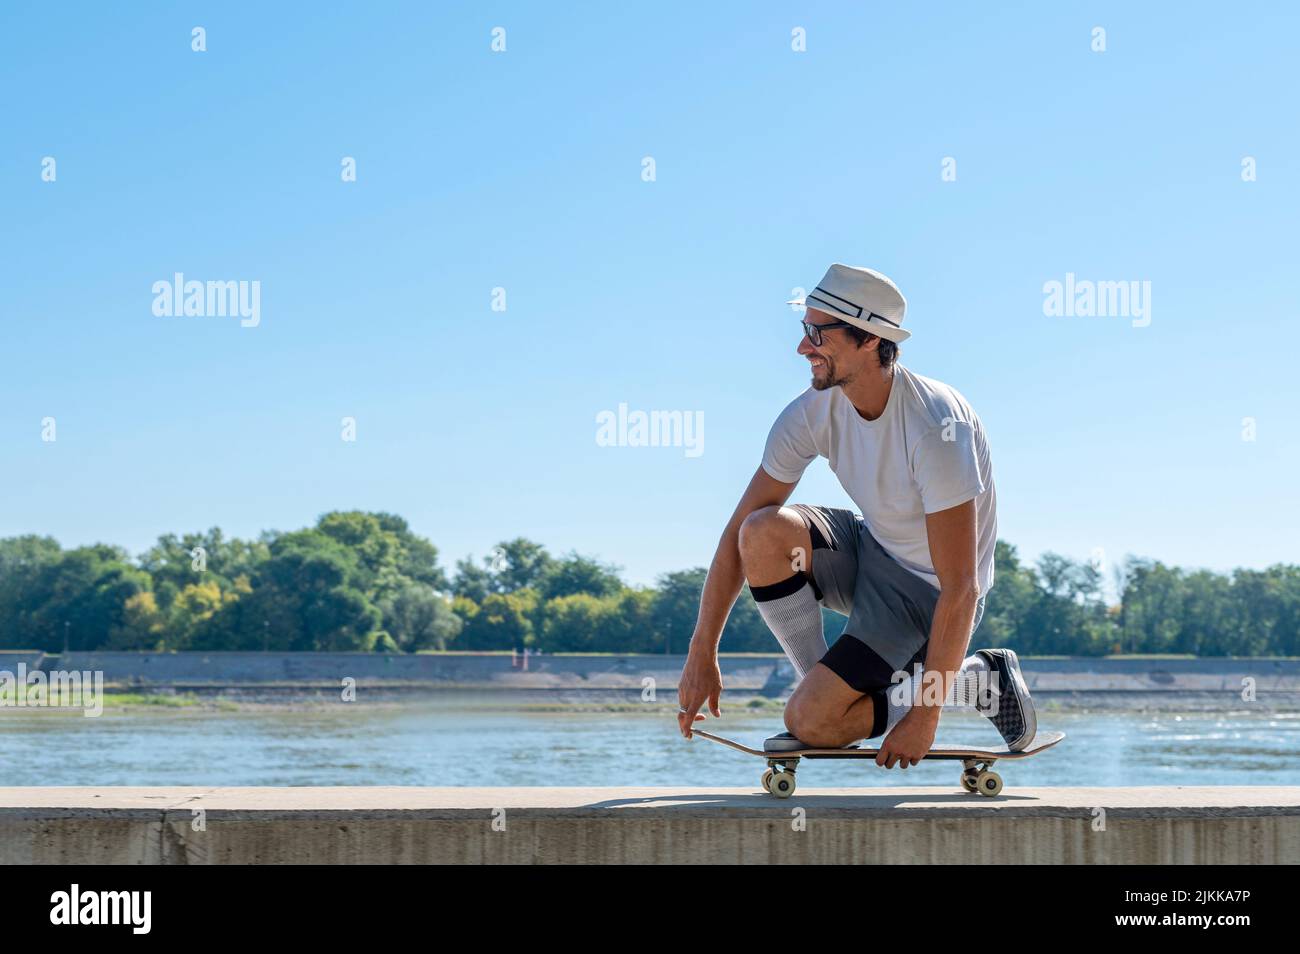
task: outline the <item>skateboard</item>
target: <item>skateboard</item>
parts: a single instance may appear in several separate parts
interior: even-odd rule
[[[991,769],[998,760],[1013,760],[1027,758],[1054,746],[1065,738],[1065,733],[1040,731],[1022,751],[1012,751],[1004,746],[984,748],[945,743],[934,745],[922,759],[963,761],[961,784],[965,791],[991,797],[998,795],[1003,789],[1002,777]],[[874,759],[880,751],[879,747],[807,748],[781,752],[771,752],[755,749],[695,727],[693,734],[767,760],[768,768],[763,774],[761,783],[764,790],[779,798],[789,798],[795,791],[795,770],[800,759]]]

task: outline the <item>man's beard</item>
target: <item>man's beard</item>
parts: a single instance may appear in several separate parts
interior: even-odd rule
[[[820,375],[814,372],[812,380],[812,387],[819,391],[846,384],[851,379],[837,376],[834,364],[828,359],[822,358],[826,362],[824,374]]]

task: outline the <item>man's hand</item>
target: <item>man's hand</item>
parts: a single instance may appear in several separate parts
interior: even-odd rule
[[[740,528],[749,515],[763,508],[784,505],[796,484],[781,482],[768,475],[761,465],[756,470],[722,534],[701,593],[699,613],[678,690],[680,710],[678,717],[682,735],[689,740],[694,722],[706,718],[698,711],[707,703],[714,717],[720,717],[719,698],[723,688],[717,655],[721,636],[731,609],[745,581],[739,545]]]
[[[937,730],[939,709],[913,706],[898,724],[883,739],[876,760],[878,765],[892,769],[896,763],[905,769],[918,763],[932,748]]]
[[[699,711],[706,702],[713,717],[720,717],[719,699],[723,688],[720,670],[715,654],[711,659],[688,656],[678,687],[678,697],[680,710],[678,714],[679,728],[683,736],[689,740],[694,722],[706,719]]]

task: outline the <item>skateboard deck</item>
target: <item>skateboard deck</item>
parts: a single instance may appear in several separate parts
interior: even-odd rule
[[[986,748],[944,743],[935,744],[922,760],[954,760],[963,762],[961,783],[965,791],[991,797],[1000,793],[1003,786],[1001,777],[991,769],[998,760],[1015,760],[1030,757],[1056,745],[1065,737],[1065,733],[1057,731],[1040,731],[1023,750],[1013,751],[1004,746]],[[780,798],[790,797],[795,791],[795,770],[800,759],[875,759],[881,750],[877,745],[843,748],[807,748],[781,752],[771,752],[753,748],[695,727],[692,733],[750,755],[766,758],[769,766],[761,781],[764,790]]]

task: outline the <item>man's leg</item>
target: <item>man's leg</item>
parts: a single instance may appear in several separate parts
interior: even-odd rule
[[[964,659],[944,701],[944,707],[963,708],[977,708],[989,682],[990,668],[986,660],[978,655],[971,655]],[[914,704],[917,693],[926,691],[923,664],[919,663],[905,671],[909,674],[897,684],[876,691],[883,699],[886,712],[883,734],[887,734],[904,717]]]
[[[812,539],[808,526],[794,509],[786,507],[767,507],[754,512],[742,523],[739,540],[743,569],[760,614],[775,636],[801,679],[826,652],[820,605],[811,583]]]
[[[979,654],[973,654],[963,660],[944,703],[945,707],[976,708],[985,700],[990,682],[991,669],[987,660]],[[887,734],[907,713],[914,704],[916,694],[924,689],[924,657],[928,644],[928,640],[904,671],[908,674],[897,684],[882,690],[887,713],[882,734]],[[972,626],[972,636],[979,626],[984,613],[985,597],[980,596]]]
[[[886,683],[871,688],[865,681],[857,689],[826,665],[819,663],[796,689],[786,706],[786,724],[790,732],[808,745],[818,747],[840,747],[860,740],[884,735],[891,731],[913,705],[918,686],[915,675],[910,675],[897,684]],[[988,663],[980,656],[974,655],[964,660],[945,704],[975,707],[978,674],[989,672]],[[860,654],[837,653],[842,661]],[[856,649],[856,644],[848,643],[844,648]]]
[[[872,736],[878,719],[879,704],[872,695],[855,689],[824,664],[818,663],[801,682],[787,702],[785,716],[786,728],[800,741],[811,747],[841,747]]]

